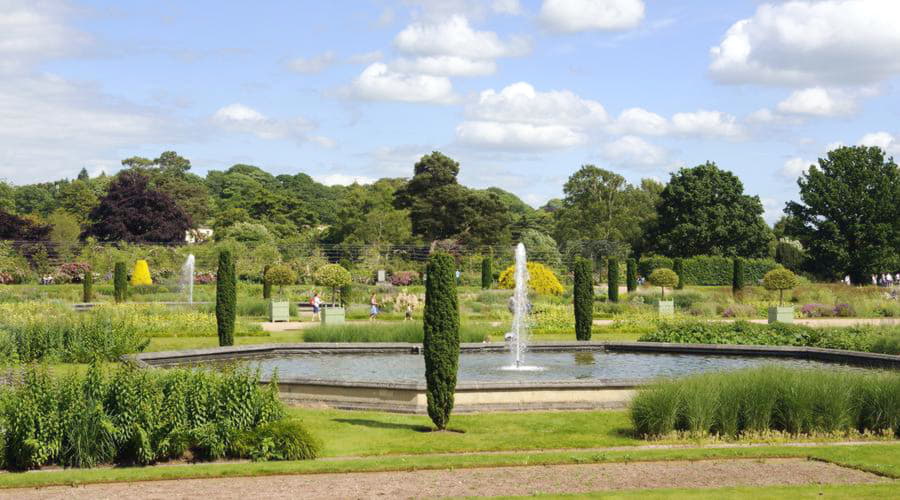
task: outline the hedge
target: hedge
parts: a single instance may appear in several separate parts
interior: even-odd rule
[[[720,256],[698,256],[683,259],[683,280],[686,285],[705,285],[724,286],[732,284],[733,270],[733,262],[731,258]],[[764,275],[779,265],[772,259],[743,259],[744,280],[745,284],[758,284]],[[674,264],[673,259],[660,256],[649,256],[641,259],[638,264],[638,270],[641,276],[648,277],[653,270],[661,267],[672,268]]]

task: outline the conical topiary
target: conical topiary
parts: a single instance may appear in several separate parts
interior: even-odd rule
[[[153,285],[148,263],[144,258],[136,261],[131,279],[131,286]]]
[[[446,429],[454,403],[459,356],[459,316],[457,290],[454,274],[454,260],[449,254],[437,253],[432,256],[427,267],[426,293],[424,315],[424,341],[423,346],[426,374],[428,414],[438,429]]]

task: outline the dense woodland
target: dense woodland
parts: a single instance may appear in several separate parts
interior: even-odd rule
[[[458,183],[459,163],[437,151],[422,157],[413,167],[411,178],[385,178],[368,185],[325,186],[303,173],[275,176],[256,166],[237,164],[224,171],[209,171],[205,177],[193,173],[190,160],[168,150],[155,159],[133,157],[122,160],[123,169],[115,175],[90,177],[84,168],[74,179],[16,186],[0,182],[0,238],[13,241],[47,241],[61,248],[87,241],[112,244],[183,244],[186,230],[212,227],[216,242],[235,242],[252,248],[261,245],[278,248],[284,257],[293,248],[329,248],[329,259],[357,259],[369,248],[447,248],[481,254],[524,242],[533,258],[562,268],[579,255],[595,257],[630,256],[774,258],[787,267],[825,280],[849,274],[859,284],[871,273],[900,270],[900,176],[897,165],[878,148],[844,147],[831,152],[799,178],[800,200],[788,202],[784,217],[772,228],[765,223],[760,198],[746,194],[740,179],[712,162],[674,172],[666,184],[649,179],[630,185],[622,175],[588,164],[571,174],[563,189],[564,196],[536,209],[500,188],[474,189]]]

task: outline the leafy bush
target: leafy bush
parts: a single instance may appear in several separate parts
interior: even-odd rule
[[[529,278],[529,289],[535,293],[542,295],[561,295],[565,289],[555,274],[546,266],[537,262],[528,262],[527,267]],[[500,274],[498,282],[499,289],[515,289],[515,266],[510,266]]]
[[[779,292],[779,303],[783,305],[783,291],[792,289],[798,285],[799,281],[796,275],[791,271],[785,268],[777,268],[767,272],[763,278],[763,285],[767,290]]]
[[[64,284],[67,283],[80,283],[83,277],[91,271],[91,268],[89,264],[80,262],[63,263],[58,267],[53,276],[54,278],[54,283]]]
[[[408,286],[419,281],[419,273],[415,271],[398,271],[400,272],[393,273],[390,278],[391,283],[395,286]]]
[[[779,431],[795,436],[804,435],[871,433],[900,437],[900,375],[893,373],[870,374],[824,370],[803,370],[774,367],[764,367],[734,372],[705,374],[672,381],[661,382],[640,390],[631,403],[631,418],[638,434],[647,437],[663,436],[675,432],[685,432],[695,436],[710,434],[733,438],[746,434]]]
[[[266,282],[272,285],[276,285],[281,287],[291,285],[296,283],[297,278],[296,274],[290,266],[286,265],[276,265],[270,267],[266,272],[264,278]]]
[[[900,355],[900,331],[891,334],[885,335],[874,341],[870,349],[871,352],[896,355]]]
[[[28,368],[21,383],[0,390],[0,415],[4,423],[0,432],[6,467],[13,470],[31,469],[53,464],[76,467],[89,467],[107,463],[144,464],[185,456],[197,458],[249,457],[261,459],[298,459],[315,458],[319,447],[298,421],[281,421],[285,413],[274,383],[264,388],[260,386],[257,375],[243,370],[217,372],[178,369],[145,372],[128,366],[118,368],[107,374],[96,364],[83,376],[52,377],[43,369]]]
[[[720,256],[697,256],[683,259],[682,277],[685,285],[713,285],[724,286],[733,284],[734,266],[732,259]],[[765,273],[777,267],[777,263],[770,259],[741,259],[743,268],[742,276],[745,283],[755,283],[761,280]],[[673,268],[674,264],[673,259],[660,256],[643,257],[638,264],[638,271],[643,276],[649,276],[656,268]]]
[[[483,257],[481,267],[481,288],[486,290],[491,288],[493,280],[492,261],[492,256],[488,255]]]
[[[124,262],[119,261],[115,263],[114,274],[114,297],[116,303],[121,303],[125,301],[127,297],[127,290],[128,284],[126,266]]]
[[[662,292],[662,296],[664,299],[665,287],[671,288],[676,286],[679,281],[678,275],[670,269],[664,268],[659,268],[652,272],[648,279],[650,283],[661,288]]]
[[[574,270],[574,308],[576,339],[584,341],[590,340],[591,336],[593,316],[593,301],[592,264],[588,259],[578,258],[575,263]]]
[[[336,298],[337,290],[344,286],[352,283],[352,277],[349,271],[337,264],[329,264],[322,267],[316,271],[314,278],[317,285],[332,288],[332,302],[335,302]]]

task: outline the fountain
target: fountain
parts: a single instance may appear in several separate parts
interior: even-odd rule
[[[187,293],[188,304],[193,304],[194,277],[195,259],[194,254],[189,254],[181,269],[179,281],[179,285],[183,293]]]
[[[510,310],[513,314],[512,328],[506,337],[513,355],[513,364],[502,368],[506,370],[539,371],[543,369],[535,366],[525,366],[524,361],[524,354],[527,347],[528,335],[528,315],[530,311],[530,303],[528,297],[528,284],[529,278],[525,245],[519,242],[515,251],[515,288]]]

